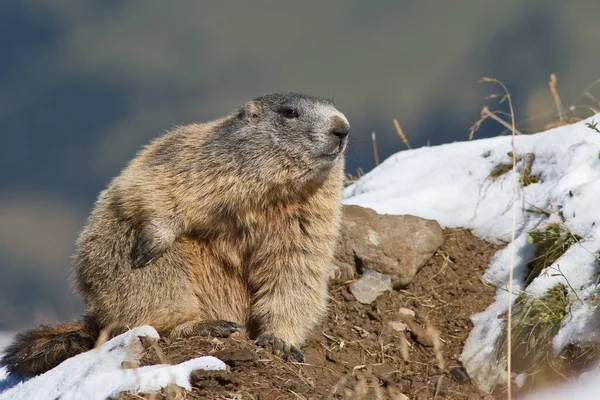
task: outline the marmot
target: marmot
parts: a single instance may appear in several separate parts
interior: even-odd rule
[[[179,127],[154,140],[142,150],[100,195],[77,241],[74,263],[74,281],[87,306],[87,313],[83,320],[53,326],[43,325],[19,334],[0,362],[12,374],[38,374],[47,371],[66,359],[93,347],[101,329],[108,327],[113,335],[143,324],[154,326],[159,333],[173,337],[200,335],[227,336],[243,325],[258,345],[271,346],[274,353],[285,358],[304,359],[299,348],[326,311],[328,293],[327,284],[339,227],[345,149],[348,141],[349,122],[330,100],[294,93],[262,95],[247,103],[229,116],[210,122]]]

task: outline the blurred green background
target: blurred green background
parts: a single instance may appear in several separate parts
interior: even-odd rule
[[[600,1],[507,0],[417,1],[207,1],[112,0],[92,1],[68,0],[2,0],[0,8],[0,329],[17,329],[39,322],[73,318],[84,310],[69,286],[68,277],[74,242],[98,194],[143,144],[173,125],[219,118],[260,93],[292,90],[332,98],[351,122],[353,140],[347,155],[348,172],[354,173],[358,167],[368,172],[374,165],[370,136],[375,130],[381,159],[405,148],[393,128],[392,119],[397,117],[413,147],[467,139],[469,127],[478,119],[485,97],[496,89],[476,83],[483,75],[502,79],[512,93],[519,121],[555,109],[547,84],[550,73],[556,73],[563,102],[575,101],[585,88],[600,76],[599,27]],[[496,135],[502,130],[496,123],[485,123],[477,137]]]

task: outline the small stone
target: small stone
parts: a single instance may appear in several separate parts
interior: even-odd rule
[[[470,379],[466,372],[462,367],[458,366],[456,367],[451,367],[449,370],[449,374],[459,383],[464,384],[469,383]]]
[[[351,301],[355,301],[356,299],[353,295],[344,288],[341,291],[341,293],[345,300],[350,302]]]
[[[517,375],[516,375],[513,380],[516,385],[520,388],[523,386],[528,376],[528,374],[526,373],[522,373]]]
[[[359,280],[352,282],[349,286],[349,290],[356,299],[356,300],[362,304],[370,304],[377,299],[378,296],[387,291],[392,290],[391,278],[388,276],[369,269],[366,269],[363,275]]]
[[[400,315],[412,317],[414,318],[416,315],[415,311],[412,310],[407,308],[400,308],[398,312]]]
[[[408,326],[404,323],[400,321],[392,321],[388,322],[388,324],[392,329],[398,332],[404,332],[408,330]]]
[[[354,326],[352,329],[358,333],[363,338],[367,338],[370,334],[370,332],[369,332],[363,328],[358,326]]]

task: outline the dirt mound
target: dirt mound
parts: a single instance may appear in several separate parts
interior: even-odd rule
[[[162,362],[177,362],[204,355],[216,355],[228,364],[229,371],[216,373],[196,371],[192,376],[193,392],[188,392],[176,387],[171,387],[159,394],[147,394],[145,398],[223,399],[227,398],[260,399],[383,398],[405,399],[477,399],[485,397],[470,383],[458,360],[467,336],[472,326],[468,316],[485,309],[493,301],[494,289],[481,283],[480,277],[497,247],[477,239],[467,230],[445,229],[444,244],[426,264],[405,290],[384,293],[372,305],[363,305],[353,300],[347,291],[348,282],[332,282],[330,289],[331,297],[329,316],[315,331],[303,349],[306,359],[305,363],[284,362],[267,351],[258,348],[241,334],[227,339],[194,338],[174,341],[162,340],[158,342],[159,353],[152,347],[148,348],[142,360],[142,366]],[[119,399],[141,399],[140,395],[122,394]],[[441,352],[435,350],[439,343]]]

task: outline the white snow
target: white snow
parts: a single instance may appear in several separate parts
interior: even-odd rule
[[[156,365],[126,369],[121,366],[123,361],[138,362],[142,346],[138,337],[145,336],[157,339],[160,337],[155,329],[149,326],[143,326],[131,330],[108,341],[98,348],[78,355],[67,360],[48,372],[20,383],[0,394],[0,400],[16,399],[47,400],[59,399],[64,400],[87,399],[104,399],[124,391],[136,393],[155,391],[172,383],[191,391],[189,376],[192,371],[200,369],[211,370],[224,370],[227,366],[220,360],[211,356],[199,357],[177,365]]]
[[[506,154],[512,151],[510,136],[455,143],[400,152],[391,157],[344,191],[344,203],[368,207],[385,214],[409,214],[437,220],[442,226],[469,228],[482,239],[511,243],[493,257],[483,277],[497,287],[495,301],[484,311],[472,316],[474,327],[468,338],[462,356],[463,363],[469,374],[482,389],[487,390],[506,376],[506,364],[492,362],[491,352],[504,324],[498,316],[507,310],[510,251],[514,245],[515,255],[512,301],[523,290],[526,262],[533,257],[534,246],[527,242],[526,232],[552,222],[557,222],[583,239],[572,246],[565,254],[531,283],[524,291],[538,297],[560,282],[569,286],[569,312],[553,342],[554,351],[558,352],[570,343],[584,342],[598,337],[600,317],[594,298],[598,288],[596,283],[598,268],[595,254],[600,248],[600,208],[597,204],[600,191],[600,134],[585,123],[600,122],[600,113],[584,121],[533,135],[516,136],[515,140],[516,156],[521,157],[528,153],[536,155],[531,174],[541,176],[540,182],[517,188],[516,240],[511,244],[513,193],[513,173],[509,172],[495,179],[489,177],[491,171],[499,164],[511,164],[511,158]],[[551,216],[524,211],[535,207],[551,211]],[[524,166],[521,160],[516,166],[520,175]],[[559,217],[559,210],[565,217],[564,223]]]

